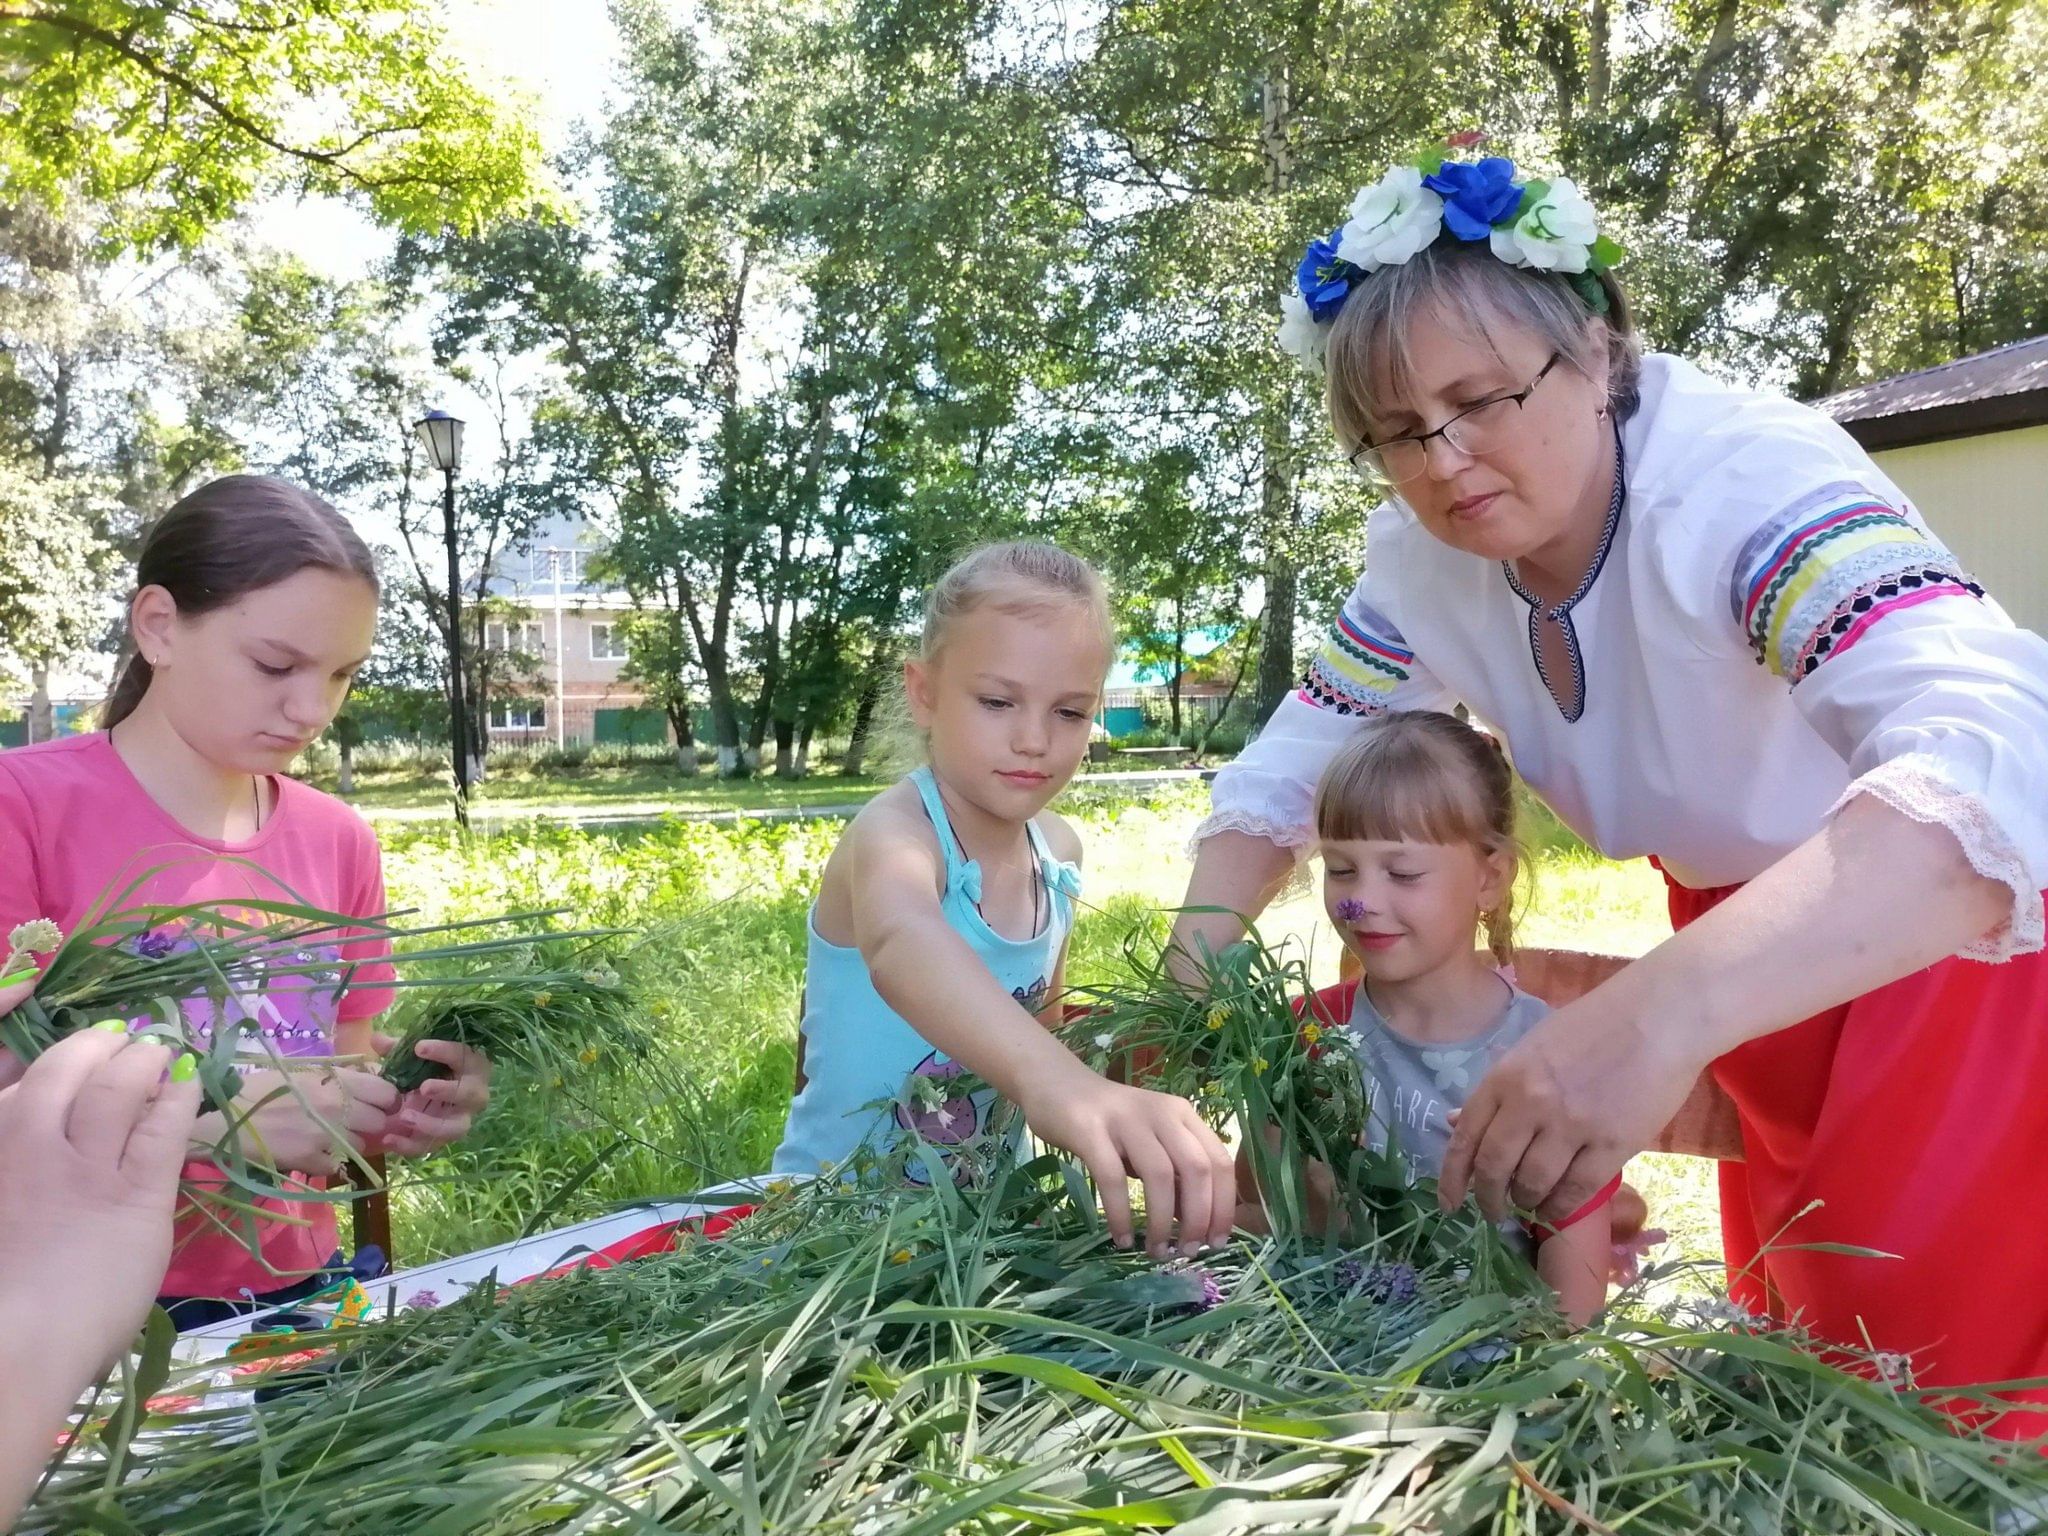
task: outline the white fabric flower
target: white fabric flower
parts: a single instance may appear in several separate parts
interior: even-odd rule
[[[1354,200],[1337,249],[1338,258],[1371,273],[1384,265],[1405,263],[1435,240],[1442,227],[1443,202],[1437,193],[1422,186],[1422,171],[1411,165],[1394,166],[1372,187],[1361,189]]]
[[[1491,245],[1496,256],[1509,263],[1549,271],[1578,274],[1587,270],[1591,247],[1598,236],[1594,210],[1570,178],[1560,177],[1550,182],[1542,197],[1523,212],[1513,225],[1491,231]]]
[[[1324,353],[1325,331],[1313,318],[1304,299],[1297,292],[1283,295],[1281,306],[1283,318],[1278,333],[1279,345],[1283,351],[1305,363],[1318,363]]]

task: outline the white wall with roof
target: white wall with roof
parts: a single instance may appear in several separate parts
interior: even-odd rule
[[[1876,451],[1873,460],[1901,489],[1971,573],[2019,624],[2048,634],[2048,424]]]

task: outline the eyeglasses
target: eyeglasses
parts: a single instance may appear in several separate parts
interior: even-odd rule
[[[1396,437],[1380,443],[1364,442],[1348,456],[1353,468],[1362,474],[1378,476],[1395,483],[1415,480],[1426,471],[1429,441],[1439,437],[1464,456],[1480,458],[1503,447],[1512,437],[1525,401],[1563,357],[1555,351],[1525,389],[1475,404],[1431,432]]]

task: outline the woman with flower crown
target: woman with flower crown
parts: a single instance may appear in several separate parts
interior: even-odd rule
[[[1720,383],[1679,358],[1642,352],[1594,209],[1569,179],[1526,180],[1502,157],[1461,164],[1430,155],[1361,191],[1342,227],[1312,244],[1283,307],[1282,345],[1322,368],[1339,449],[1387,494],[1369,520],[1366,571],[1295,694],[1215,783],[1178,935],[1190,950],[1224,944],[1272,897],[1312,838],[1311,795],[1322,768],[1368,716],[1462,703],[1504,738],[1518,771],[1575,832],[1610,857],[1653,856],[1667,879],[1675,936],[1545,1022],[1494,1068],[1466,1105],[1444,1168],[1443,1196],[1558,1216],[1579,1206],[1656,1137],[1705,1072],[1734,1100],[1742,1160],[1722,1163],[1723,1228],[1733,1297],[1752,1311],[1801,1322],[1821,1339],[1910,1357],[1922,1387],[2047,1376],[2048,962],[2043,959],[2043,888],[2048,885],[2048,643],[2015,626],[1855,443],[1825,416],[1778,396]],[[2048,1418],[2008,1412],[2002,1433],[2036,1433]]]

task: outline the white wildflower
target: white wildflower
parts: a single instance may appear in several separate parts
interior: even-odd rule
[[[22,954],[50,953],[59,948],[63,939],[62,932],[55,922],[46,918],[38,918],[18,924],[9,934],[9,945],[12,951]]]

